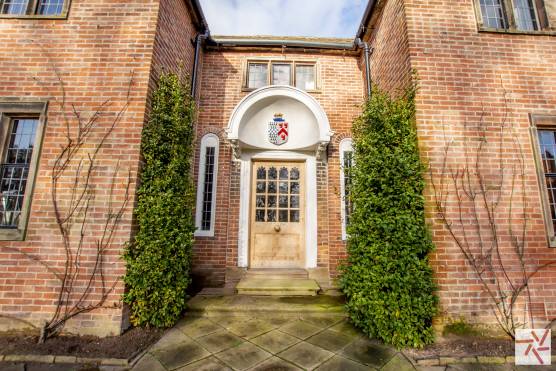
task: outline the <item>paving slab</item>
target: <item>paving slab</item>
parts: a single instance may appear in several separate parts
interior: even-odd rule
[[[199,318],[199,319],[179,328],[179,330],[192,338],[196,338],[204,336],[222,329],[222,327],[216,324],[210,320],[205,318]]]
[[[177,371],[231,371],[232,369],[224,364],[214,357],[209,357],[204,359],[197,361],[181,368],[177,369]]]
[[[402,354],[398,353],[389,361],[381,368],[381,371],[415,371],[416,369],[414,365]]]
[[[309,323],[300,320],[296,320],[298,321],[291,322],[279,328],[283,332],[287,333],[296,337],[300,339],[304,340],[310,337],[323,330],[323,327],[318,327]]]
[[[229,366],[236,370],[245,370],[254,366],[271,357],[272,355],[260,348],[248,342],[246,342],[236,347],[231,348],[223,352],[216,354],[216,357]]]
[[[337,352],[347,346],[353,341],[353,337],[347,336],[341,333],[334,331],[326,330],[313,336],[306,340],[308,342],[315,345],[332,352]]]
[[[262,320],[256,319],[251,321],[242,322],[229,326],[228,330],[232,332],[238,336],[246,339],[250,339],[270,331],[275,327]]]
[[[244,342],[241,338],[226,330],[221,330],[197,339],[197,342],[210,352],[212,353],[216,353],[238,345]]]
[[[317,368],[318,371],[362,371],[375,370],[374,368],[358,363],[346,358],[336,355],[327,361]]]
[[[371,341],[367,339],[361,338],[354,341],[345,348],[340,351],[340,354],[357,362],[371,366],[376,368],[380,368],[386,364],[389,360],[393,358],[396,353],[396,351],[377,342]]]
[[[306,342],[301,342],[278,354],[279,357],[288,361],[305,369],[313,369],[315,368],[333,356],[333,353]]]
[[[305,314],[299,318],[305,322],[321,327],[327,328],[340,322],[346,319],[344,315],[319,315]]]
[[[362,336],[362,333],[354,326],[348,320],[344,320],[335,325],[334,325],[329,328],[330,330],[342,333],[344,335],[352,337],[358,337]]]
[[[145,354],[133,368],[133,371],[164,371],[166,370],[159,361],[150,354]]]
[[[419,371],[444,371],[446,370],[446,366],[418,366],[415,368]]]
[[[184,343],[152,352],[152,354],[165,368],[172,370],[186,365],[206,357],[211,356],[209,352],[196,342],[192,341],[188,343]]]
[[[152,346],[151,351],[159,350],[164,348],[182,343],[189,342],[191,341],[191,338],[176,328],[172,328],[164,334],[160,340]]]
[[[273,357],[269,359],[249,370],[256,371],[292,371],[303,370],[296,366],[284,360],[277,357]]]
[[[0,362],[0,370],[5,371],[25,371],[25,365],[22,363],[4,362]]]
[[[267,333],[250,340],[252,342],[271,353],[276,354],[291,346],[300,341],[299,339],[286,333],[276,330]]]

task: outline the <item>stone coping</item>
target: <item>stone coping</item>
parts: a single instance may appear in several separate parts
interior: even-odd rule
[[[144,351],[135,355],[130,359],[108,358],[95,358],[60,355],[37,355],[15,354],[0,354],[0,361],[9,362],[28,362],[52,364],[90,364],[106,366],[115,366],[128,367],[135,363],[135,361],[143,355]]]
[[[446,366],[452,364],[474,363],[479,364],[515,364],[515,356],[474,356],[452,357],[448,357],[440,356],[438,357],[414,358],[415,363],[419,366]],[[556,363],[556,354],[551,356],[552,363]]]

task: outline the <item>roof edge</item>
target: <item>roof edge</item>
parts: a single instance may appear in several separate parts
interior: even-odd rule
[[[214,46],[233,47],[249,46],[260,47],[291,47],[295,48],[318,49],[347,50],[354,50],[355,46],[354,42],[326,42],[310,41],[286,39],[275,38],[269,39],[247,39],[239,37],[237,38],[227,37],[223,39],[211,38],[208,43]]]
[[[364,36],[367,29],[367,26],[373,14],[377,1],[378,0],[368,0],[368,2],[364,13],[358,29],[355,38],[355,40],[359,39],[363,39]]]
[[[186,0],[190,5],[194,12],[199,22],[200,26],[201,32],[205,32],[210,30],[209,29],[208,23],[202,9],[202,7],[199,1],[200,0]]]

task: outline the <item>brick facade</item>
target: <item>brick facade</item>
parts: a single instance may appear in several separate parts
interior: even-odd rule
[[[492,187],[501,184],[504,189],[496,218],[500,229],[499,242],[502,259],[512,280],[517,281],[519,268],[508,233],[510,222],[509,216],[512,178],[521,179],[515,168],[520,166],[518,143],[522,146],[524,165],[524,193],[520,187],[515,187],[511,209],[514,230],[521,225],[525,214],[527,219],[525,261],[531,266],[541,265],[556,259],[556,252],[548,247],[532,144],[530,114],[556,115],[556,38],[550,36],[477,31],[477,21],[472,1],[441,1],[428,4],[411,0],[389,0],[380,4],[370,25],[373,30],[366,37],[375,48],[373,59],[373,78],[381,87],[391,91],[407,83],[408,72],[413,69],[418,73],[419,87],[417,99],[417,128],[423,159],[430,167],[437,190],[441,182],[446,143],[451,143],[448,159],[448,169],[462,168],[481,140],[486,140],[486,155],[481,158],[481,168]],[[431,226],[436,250],[431,256],[439,289],[441,317],[487,323],[494,322],[488,299],[475,275],[436,212],[434,190],[430,181],[427,191],[428,222]],[[532,306],[535,319],[543,324],[556,314],[556,291],[553,283],[556,278],[556,267],[544,268],[531,282]],[[470,229],[474,224],[471,202],[464,202],[462,206],[464,224]],[[446,205],[457,226],[459,217],[457,201],[452,191]],[[488,227],[488,218],[484,213],[479,215],[479,223],[485,231]],[[501,162],[507,174],[502,183],[497,172]],[[470,245],[475,252],[480,248],[476,232]],[[499,139],[500,127],[504,121],[507,129],[503,141]],[[505,147],[500,156],[500,142]],[[479,130],[481,122],[486,131]],[[518,309],[524,305],[520,299]],[[463,230],[457,229],[460,238]]]
[[[113,118],[125,103],[130,72],[133,76],[128,108],[98,156],[98,170],[92,175],[95,192],[94,213],[88,222],[88,236],[82,252],[84,256],[92,256],[95,248],[93,236],[99,234],[108,211],[107,200],[112,174],[118,163],[121,170],[120,180],[129,169],[131,176],[131,196],[104,262],[107,283],[118,282],[104,305],[111,309],[100,309],[78,316],[67,325],[66,331],[104,335],[120,333],[125,319],[120,299],[124,289],[123,284],[119,279],[124,273],[124,264],[120,257],[124,243],[130,240],[132,233],[132,213],[138,168],[141,131],[146,118],[147,96],[155,85],[156,76],[161,69],[177,70],[180,65],[184,73],[190,74],[193,61],[193,47],[190,40],[197,34],[188,4],[180,0],[140,1],[124,4],[110,0],[92,2],[72,1],[67,19],[1,19],[2,31],[0,38],[0,63],[2,70],[0,81],[0,102],[41,101],[49,102],[46,123],[25,241],[17,242],[0,241],[0,329],[42,324],[54,311],[59,282],[39,264],[26,258],[13,248],[38,257],[59,271],[63,271],[65,257],[60,235],[56,227],[51,198],[51,170],[54,158],[64,142],[65,126],[61,110],[62,94],[54,69],[58,71],[66,91],[66,114],[72,117],[71,103],[84,118],[92,114],[104,100],[109,100],[109,105],[104,109],[95,138],[107,128]],[[100,295],[100,281],[93,284],[94,300]],[[71,187],[62,188],[60,197],[70,197]],[[85,285],[84,278],[78,280],[79,290]],[[76,120],[71,120],[72,131],[76,130]]]
[[[149,98],[161,71],[177,71],[186,79],[193,69],[195,35],[203,30],[191,1],[173,0],[145,0],[124,5],[111,0],[85,3],[73,0],[67,19],[1,19],[0,50],[0,102],[48,102],[47,118],[25,241],[0,241],[0,329],[30,322],[36,325],[49,318],[55,307],[57,279],[20,252],[37,256],[59,270],[63,268],[64,254],[52,209],[50,176],[53,159],[64,140],[64,121],[60,106],[62,99],[57,70],[67,93],[66,114],[71,115],[70,102],[84,115],[90,115],[106,98],[110,101],[99,121],[99,132],[110,124],[110,120],[125,103],[130,71],[134,71],[128,109],[99,155],[100,166],[93,176],[97,197],[84,252],[89,255],[94,247],[93,234],[102,229],[102,221],[108,212],[106,202],[112,171],[118,166],[131,172],[131,190],[135,190],[141,161],[139,151],[142,126],[148,117]],[[418,74],[417,127],[421,152],[433,175],[426,192],[428,218],[437,250],[431,256],[435,270],[443,317],[493,323],[482,288],[436,212],[432,184],[440,183],[445,144],[453,140],[448,165],[457,167],[466,161],[469,149],[484,139],[495,144],[500,123],[505,121],[513,134],[503,142],[503,156],[493,145],[483,163],[494,188],[497,166],[502,162],[508,169],[520,165],[516,142],[523,148],[525,191],[504,192],[501,201],[504,212],[509,210],[509,196],[522,200],[512,203],[512,215],[527,215],[527,261],[539,265],[556,258],[554,250],[548,248],[530,132],[530,114],[556,115],[556,39],[549,35],[526,35],[477,31],[473,1],[443,0],[428,4],[414,0],[377,1],[363,38],[372,46],[371,74],[374,85],[395,93],[410,83],[413,69]],[[196,237],[194,249],[194,279],[199,286],[218,286],[237,280],[241,172],[225,132],[232,111],[249,92],[242,88],[246,63],[251,58],[294,61],[315,61],[318,69],[318,91],[310,93],[327,114],[333,134],[324,159],[317,161],[317,265],[321,281],[337,279],[339,263],[347,256],[341,230],[340,141],[351,136],[351,126],[365,98],[364,58],[360,50],[334,50],[287,47],[222,47],[210,44],[199,54],[197,144],[206,133],[214,133],[220,138],[214,237]],[[135,233],[132,211],[135,201],[133,192],[106,259],[107,279],[118,282],[105,304],[115,306],[79,316],[68,325],[67,330],[107,335],[119,333],[126,322],[125,310],[119,305],[124,286],[118,279],[126,269],[120,257],[123,246]],[[536,317],[543,321],[556,315],[556,267],[546,269],[533,280],[532,299]],[[500,234],[501,252],[509,254],[510,236]],[[197,150],[194,170],[198,177],[200,158]],[[451,208],[459,206],[453,196],[446,201]],[[473,219],[467,203],[463,220]],[[506,267],[515,271],[519,267],[510,259]],[[72,187],[66,187],[62,194],[70,198]],[[502,217],[499,224],[507,229],[508,221]],[[99,282],[94,284],[95,294],[100,290]],[[485,134],[478,129],[482,119]],[[481,225],[489,221],[481,215]]]

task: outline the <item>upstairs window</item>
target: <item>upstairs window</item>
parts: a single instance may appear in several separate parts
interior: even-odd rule
[[[291,64],[287,63],[272,63],[272,85],[291,85]]]
[[[296,67],[296,87],[303,90],[315,90],[315,64],[309,65],[298,64]]]
[[[477,15],[480,19],[479,23],[481,27],[488,30],[517,31],[525,31],[530,32],[546,30],[550,30],[547,14],[543,0],[477,0],[477,8],[481,10]]]
[[[248,87],[255,89],[268,85],[268,63],[250,63],[248,67]]]
[[[0,15],[7,17],[33,16],[56,17],[65,16],[67,13],[67,8],[69,0],[0,0]]]
[[[316,64],[308,62],[280,61],[251,61],[247,63],[247,68],[244,89],[252,90],[269,85],[278,85],[295,86],[300,89],[308,91],[312,91],[317,90],[316,73]]]

